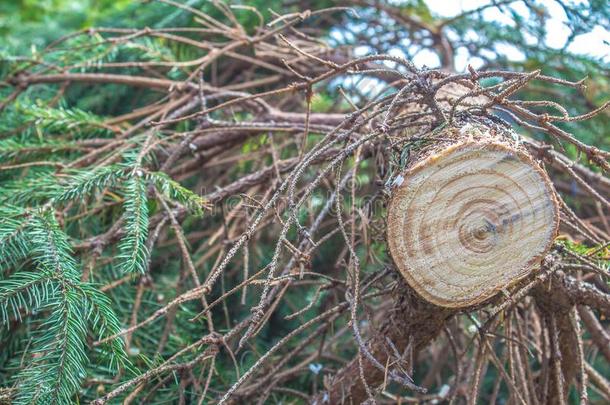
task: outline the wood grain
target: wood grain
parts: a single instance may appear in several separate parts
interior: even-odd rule
[[[551,246],[557,231],[559,216],[554,191],[546,174],[524,150],[493,139],[477,139],[470,138],[428,153],[403,173],[404,182],[393,190],[389,205],[387,235],[390,252],[398,269],[412,288],[425,299],[437,305],[448,307],[463,307],[478,304],[528,274],[539,262]]]

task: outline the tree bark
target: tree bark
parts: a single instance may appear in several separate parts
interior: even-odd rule
[[[428,302],[421,298],[403,281],[399,279],[394,295],[394,306],[377,332],[366,345],[368,349],[378,362],[384,365],[399,360],[403,365],[416,358],[418,352],[427,346],[442,330],[446,322],[457,310],[450,308],[442,308]],[[355,358],[337,374],[333,377],[327,390],[319,394],[311,403],[318,405],[327,404],[359,404],[367,400],[367,392],[360,376],[359,361]],[[368,385],[374,389],[383,383],[385,376],[385,371],[378,368],[363,355],[362,365],[363,374]],[[395,350],[402,355],[402,359],[396,359]]]
[[[316,404],[360,404],[368,399],[367,386],[376,391],[388,380],[385,368],[392,369],[396,363],[407,364],[440,333],[448,319],[460,309],[473,309],[530,274],[550,249],[558,228],[559,214],[553,188],[546,174],[510,132],[503,128],[475,123],[463,123],[458,126],[443,129],[432,134],[429,144],[411,152],[410,159],[403,172],[395,179],[389,202],[387,221],[387,239],[390,253],[398,270],[403,277],[394,295],[394,305],[385,322],[367,343],[367,349],[377,361],[377,366],[365,356],[353,360],[332,378],[324,391],[312,401]],[[568,340],[565,333],[560,334],[562,349]]]

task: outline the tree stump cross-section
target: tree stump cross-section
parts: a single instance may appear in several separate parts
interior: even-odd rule
[[[389,203],[387,236],[390,253],[398,269],[412,288],[426,300],[440,306],[457,308],[479,304],[525,276],[537,265],[551,247],[558,228],[559,214],[554,190],[546,174],[523,148],[506,136],[491,135],[473,127],[467,127],[459,130],[447,131],[455,140],[416,155],[402,176],[405,180],[393,190]]]

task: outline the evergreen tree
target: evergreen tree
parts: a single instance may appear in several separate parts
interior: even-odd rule
[[[334,402],[340,377],[358,383],[363,401],[432,401],[534,403],[610,402],[607,318],[610,314],[608,147],[608,60],[570,52],[570,44],[580,36],[610,26],[610,8],[606,1],[494,1],[451,18],[436,16],[423,0],[330,2],[157,0],[143,2],[125,0],[92,2],[5,2],[0,5],[0,122],[0,380],[0,402],[20,404],[117,403],[282,403]],[[561,228],[551,252],[533,274],[483,304],[452,312],[414,300],[386,250],[386,201],[404,171],[425,148],[443,145],[443,130],[466,124],[513,130],[514,142],[541,162],[554,183],[561,209]],[[398,307],[437,325],[444,332],[398,350],[395,340],[419,335],[394,336],[384,326]],[[561,8],[570,34],[563,50],[548,46],[550,8]],[[412,63],[420,52],[429,52],[437,66],[417,66]],[[373,348],[380,335],[387,364],[377,362]],[[360,370],[379,366],[386,371],[380,382]],[[457,55],[472,63],[461,72]],[[490,10],[505,17],[491,20]],[[510,58],[515,48],[524,57]]]

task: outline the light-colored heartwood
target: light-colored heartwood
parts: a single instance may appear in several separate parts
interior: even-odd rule
[[[523,149],[511,146],[509,142],[500,142],[492,137],[461,137],[455,143],[443,146],[440,150],[428,151],[402,174],[403,182],[393,190],[388,211],[388,243],[394,262],[407,281],[422,297],[435,304],[448,307],[462,307],[478,304],[528,274],[540,261],[551,246],[557,231],[559,214],[553,188],[546,174]]]

